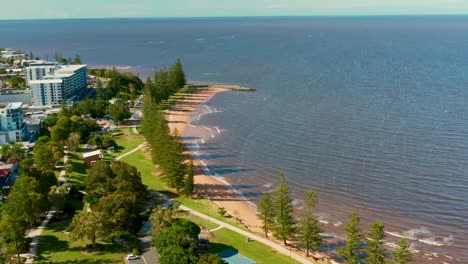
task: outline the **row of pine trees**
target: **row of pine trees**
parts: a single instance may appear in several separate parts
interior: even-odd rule
[[[178,193],[183,190],[187,196],[191,196],[193,192],[193,172],[194,168],[191,160],[189,167],[185,163],[184,147],[180,137],[177,131],[171,132],[164,114],[163,105],[169,98],[173,94],[185,86],[186,82],[185,75],[180,60],[178,60],[169,70],[163,69],[156,71],[153,79],[147,79],[145,86],[145,92],[143,100],[142,109],[144,117],[142,124],[142,129],[146,139],[151,149],[153,163],[158,164],[163,173],[161,174],[168,187],[176,189]]]
[[[162,171],[161,175],[168,186],[191,197],[194,190],[194,184],[193,180],[194,172],[193,160],[191,159],[188,166],[185,162],[184,147],[181,139],[176,130],[171,134],[164,112],[163,106],[171,96],[185,86],[186,82],[185,75],[180,60],[175,63],[169,70],[163,68],[155,72],[153,79],[148,78],[145,84],[143,103],[143,115],[142,130],[151,149],[153,163],[158,164]],[[281,173],[277,186],[271,193],[267,192],[262,195],[262,200],[258,207],[259,217],[263,223],[262,227],[266,238],[270,232],[277,239],[282,241],[286,246],[288,240],[297,240],[306,251],[309,257],[309,251],[319,251],[322,245],[322,238],[320,234],[323,230],[315,211],[318,201],[318,197],[315,191],[310,190],[306,193],[304,206],[300,211],[294,212],[293,199],[285,180],[283,172]],[[336,251],[348,263],[388,263],[389,257],[393,263],[403,264],[411,261],[412,257],[407,239],[399,240],[396,250],[390,254],[383,246],[385,237],[384,225],[379,222],[373,223],[367,237],[361,229],[359,215],[353,212],[350,221],[345,227],[347,238],[345,244]],[[294,217],[295,212],[300,218]]]
[[[324,231],[316,213],[316,209],[318,197],[315,191],[310,190],[306,193],[304,206],[297,212],[294,211],[293,199],[285,180],[284,174],[281,172],[278,184],[272,192],[267,192],[263,193],[261,201],[258,207],[258,215],[262,222],[262,228],[266,238],[270,232],[277,239],[281,241],[286,245],[288,240],[296,240],[306,251],[309,257],[309,251],[319,251],[322,245],[322,238],[320,233]],[[375,264],[393,263],[402,264],[409,263],[412,259],[412,255],[409,242],[405,238],[398,241],[396,249],[391,253],[384,247],[385,239],[384,224],[380,222],[373,222],[367,234],[363,232],[360,222],[360,217],[356,212],[352,212],[350,222],[345,225],[346,240],[343,246],[339,247],[337,251],[338,255],[350,264],[366,263]],[[299,218],[294,218],[294,213],[298,214]]]

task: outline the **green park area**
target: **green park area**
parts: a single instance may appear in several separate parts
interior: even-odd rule
[[[102,264],[125,263],[122,257],[131,252],[125,242],[111,243],[107,241],[98,240],[98,250],[91,250],[89,247],[89,241],[85,240],[71,240],[67,228],[72,220],[67,218],[59,220],[53,217],[41,235],[38,245],[38,253],[36,259],[37,263],[77,263]],[[140,145],[143,141],[141,136],[134,133],[132,128],[123,128],[113,136],[117,146],[115,152],[105,154],[105,158],[112,160],[119,156],[128,152]],[[87,168],[84,163],[81,152],[77,151],[75,155],[69,153],[69,163],[73,165],[73,171],[66,176],[67,180],[76,187],[80,189],[84,180],[87,175]],[[73,200],[73,207],[78,210],[82,209],[81,201]]]
[[[71,218],[51,221],[44,231],[39,241],[37,259],[37,263],[93,263],[97,264],[112,263],[124,263],[123,257],[131,251],[123,242],[112,243],[107,240],[98,240],[98,248],[93,250],[89,248],[89,241],[71,240],[67,228],[71,221]],[[258,263],[298,263],[289,257],[282,255],[269,247],[259,242],[253,241],[246,242],[245,237],[225,228],[217,229],[218,225],[206,219],[186,213],[181,213],[177,216],[185,218],[199,225],[203,230],[209,234],[209,238],[212,243],[212,253],[219,253],[228,249],[236,251]],[[177,194],[163,182],[157,165],[153,164],[149,150],[145,147],[127,156],[120,160],[134,166],[140,173],[143,184],[154,190],[164,194],[182,204],[197,211],[240,228],[247,230],[243,225],[230,216],[222,216],[218,213],[219,207],[209,199],[191,199]],[[104,159],[110,161],[134,149],[144,142],[141,134],[136,134],[132,128],[121,128],[113,133],[112,138],[117,145],[112,151],[104,150]],[[87,168],[84,164],[81,153],[77,151],[76,155],[69,155],[70,162],[73,166],[73,171],[67,174],[67,179],[80,190],[87,173]],[[186,95],[189,91],[176,94],[168,101],[166,107]]]
[[[189,199],[183,196],[177,196],[171,191],[167,187],[156,174],[157,170],[150,160],[147,152],[142,151],[138,151],[122,159],[122,161],[126,162],[138,168],[141,174],[143,183],[153,189],[159,191],[175,198],[175,200],[190,208],[208,215],[219,220],[223,221],[245,230],[246,228],[231,218],[222,217],[218,213],[218,206],[211,201],[206,199]],[[213,243],[212,253],[218,253],[228,249],[233,249],[258,263],[298,263],[298,262],[277,252],[271,248],[259,242],[255,241],[246,242],[245,237],[233,231],[223,228],[212,232],[213,237],[209,239]],[[219,226],[218,225],[203,218],[184,213],[178,216],[183,217],[211,231]]]
[[[128,251],[124,244],[111,243],[103,241],[99,241],[99,247],[96,251],[86,247],[87,243],[89,246],[89,241],[75,240],[76,241],[71,240],[69,234],[66,229],[71,221],[62,221],[60,222],[51,222],[43,232],[39,241],[38,252],[35,263],[77,264],[104,264],[125,263],[123,257]]]

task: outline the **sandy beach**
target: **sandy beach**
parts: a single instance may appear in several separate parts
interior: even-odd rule
[[[231,191],[227,189],[225,184],[208,175],[205,175],[202,169],[198,169],[195,176],[195,187],[198,196],[210,199],[219,206],[224,207],[229,214],[236,217],[239,217],[248,228],[254,231],[261,231],[261,221],[257,218],[255,210],[250,207],[247,202],[238,197]],[[178,133],[185,136],[184,143],[189,144],[194,141],[193,136],[184,134],[189,122],[195,113],[194,111],[198,105],[208,100],[218,93],[232,91],[229,89],[218,87],[210,87],[208,88],[200,89],[195,93],[189,95],[175,104],[170,109],[166,111],[166,118],[169,122],[169,126],[171,130],[177,129]],[[200,168],[200,160],[195,160],[195,165]]]

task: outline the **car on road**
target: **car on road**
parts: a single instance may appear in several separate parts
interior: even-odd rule
[[[131,254],[130,254],[126,256],[126,259],[129,260],[135,260],[140,259],[140,256]]]

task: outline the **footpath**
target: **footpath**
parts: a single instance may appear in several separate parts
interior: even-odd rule
[[[301,263],[308,264],[312,264],[312,262],[298,254],[288,249],[273,242],[262,237],[243,230],[234,226],[224,222],[216,219],[204,214],[189,208],[183,205],[180,205],[179,208],[188,212],[191,214],[201,217],[219,225],[219,227],[224,227],[249,238],[250,239],[260,242],[272,248],[285,255],[289,255],[292,258]]]
[[[249,238],[253,240],[258,241],[276,250],[281,253],[290,257],[301,263],[308,264],[312,264],[312,262],[300,255],[282,246],[262,237],[243,230],[227,223],[221,221],[182,205],[180,205],[180,209],[184,210],[194,215],[201,217],[219,225],[219,227],[226,228]],[[37,253],[37,247],[39,238],[50,220],[56,212],[53,207],[48,213],[45,219],[37,229],[31,229],[27,235],[27,237],[31,237],[32,241],[29,252],[20,256],[26,257],[26,264],[33,263],[35,257]],[[148,237],[141,238],[144,247],[143,252],[144,250],[143,258],[146,264],[146,259],[153,260],[158,260],[157,254],[149,241]],[[115,160],[119,160],[124,157],[130,155],[143,147],[147,143],[142,143],[134,149],[116,158]],[[65,178],[66,170],[66,166],[64,166],[61,171],[59,178],[59,181],[67,183]],[[172,200],[160,192],[159,195],[169,202]],[[65,151],[64,164],[66,164],[68,157],[68,153]]]
[[[27,235],[27,237],[32,239],[28,253],[20,255],[26,258],[26,264],[30,264],[33,263],[37,253],[38,242],[41,235],[43,231],[56,212],[55,208],[52,207],[50,211],[49,210],[47,214],[40,226],[34,229],[30,229]],[[66,164],[68,160],[68,153],[66,150],[65,152],[63,164],[65,164],[60,172],[60,175],[58,181],[63,183],[67,183],[67,180],[65,179],[66,169]]]

